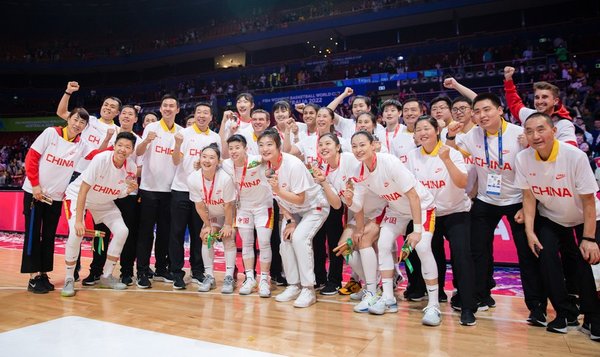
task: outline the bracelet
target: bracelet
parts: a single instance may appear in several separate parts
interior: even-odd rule
[[[446,137],[446,139],[449,140],[455,140],[456,136],[449,136],[447,132]]]
[[[414,225],[413,230],[413,232],[418,233],[422,233],[422,225],[418,224],[420,225]]]
[[[584,241],[588,241],[596,243],[596,239],[591,237],[581,237],[581,240]]]
[[[64,94],[69,96],[73,93],[70,93],[65,90]]]

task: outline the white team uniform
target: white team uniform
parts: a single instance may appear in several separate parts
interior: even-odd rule
[[[532,148],[525,149],[517,155],[515,164],[516,168],[515,184],[518,188],[531,190],[538,203],[537,207],[540,215],[554,222],[566,227],[573,227],[584,223],[584,218],[582,201],[579,195],[588,194],[595,194],[598,190],[598,186],[590,167],[587,155],[578,148],[560,141],[556,139],[550,157],[545,161],[541,160],[537,152]],[[596,221],[600,220],[600,201],[595,196],[596,214]]]
[[[318,146],[318,142],[321,136],[317,135],[312,135],[306,137],[298,142],[294,144],[297,148],[303,155],[305,164],[310,165],[314,162],[319,162]],[[348,139],[342,137],[338,137],[343,152],[351,152],[351,147],[350,143]]]
[[[113,121],[109,124],[104,123],[94,116],[90,116],[89,120],[87,125],[81,134],[81,139],[87,142],[89,146],[93,149],[98,149],[106,136],[108,129],[114,129],[115,133],[114,137],[118,128],[118,127]],[[86,169],[89,164],[89,160],[80,160],[77,164],[75,168],[75,172],[81,173]]]
[[[251,168],[235,167],[232,159],[227,159],[222,164],[222,169],[233,178],[235,188],[238,193],[238,206],[235,223],[237,227],[251,228],[258,227],[273,228],[274,223],[272,197],[272,190],[266,179],[264,167],[261,164]],[[253,162],[260,162],[262,157],[253,155],[248,157],[247,165]]]
[[[139,156],[136,154],[136,150],[135,150],[142,141],[141,137],[136,134],[137,133],[131,132],[135,137],[136,139],[134,150],[129,157],[130,158],[135,162],[138,167],[142,166],[143,162],[143,156]],[[119,126],[115,133],[111,138],[109,141],[108,146],[109,148],[114,146],[116,142],[116,138],[119,133],[123,131],[122,130]],[[137,189],[130,193],[130,195],[135,195],[139,194]]]
[[[406,163],[408,153],[417,147],[416,146],[413,135],[406,134],[401,128],[399,133],[390,141],[391,149],[390,154],[391,154],[399,158],[401,162]]]
[[[176,166],[175,173],[171,186],[171,190],[183,192],[188,192],[188,178],[191,173],[194,172],[194,163],[199,160],[202,150],[212,143],[216,143],[220,150],[221,146],[221,140],[218,134],[208,129],[203,133],[195,124],[182,130],[183,141],[180,148],[181,152],[181,162]]]
[[[489,166],[486,162],[486,152],[484,143],[485,133],[481,127],[475,127],[466,134],[456,138],[456,143],[461,151],[469,155],[464,161],[468,164],[473,164],[476,169],[478,180],[478,191],[477,198],[486,203],[498,206],[505,206],[515,204],[522,202],[522,191],[514,184],[515,172],[514,164],[517,154],[523,149],[518,140],[518,136],[523,132],[523,128],[502,120],[502,165],[500,165],[499,158],[499,139],[498,134],[494,135],[487,135],[488,151],[490,161]],[[492,180],[491,175],[501,175],[500,194],[495,194],[494,191],[488,188],[488,180]]]
[[[304,287],[311,288],[315,285],[314,260],[312,245],[312,241],[315,235],[327,218],[330,208],[322,189],[314,180],[300,159],[290,154],[282,153],[280,165],[276,171],[278,179],[278,184],[281,190],[286,190],[296,194],[304,193],[305,197],[303,204],[289,203],[274,193],[272,193],[278,204],[293,215],[297,223],[296,228],[292,235],[291,240],[283,240],[283,233],[287,224],[284,220],[281,229],[282,238],[280,249],[284,270],[288,283],[292,285],[300,284]],[[263,170],[271,166],[263,164]]]
[[[33,143],[30,148],[41,155],[39,162],[39,183],[43,193],[47,195],[54,201],[62,201],[66,189],[76,166],[91,149],[87,143],[79,138],[71,142],[62,137],[62,127],[48,127],[36,139]],[[32,185],[30,179],[26,178],[22,187],[25,192],[32,193]]]
[[[113,160],[114,151],[106,151],[96,155],[91,161],[87,169],[74,181],[68,185],[65,195],[65,199],[67,202],[67,208],[74,216],[75,210],[75,206],[82,182],[84,182],[91,186],[86,199],[86,208],[90,210],[95,223],[104,223],[113,219],[117,216],[120,217],[121,213],[113,201],[116,199],[125,197],[127,194],[127,189],[126,180],[136,180],[137,167],[133,159],[129,158],[125,161],[124,165],[120,168],[115,167]]]
[[[202,170],[195,171],[188,176],[187,183],[190,194],[190,200],[194,202],[204,202],[207,208],[210,221],[212,226],[220,227],[224,224],[225,214],[224,204],[232,202],[236,200],[236,192],[233,180],[224,170],[218,169],[212,181],[206,180],[202,174]]]
[[[331,187],[339,196],[343,203],[347,205],[344,195],[346,187],[346,182],[353,177],[357,176],[361,167],[361,163],[350,153],[344,152],[340,154],[339,168],[332,170],[328,168],[328,164],[323,163],[322,168]],[[386,201],[373,194],[360,185],[354,185],[354,192],[352,205],[348,207],[349,213],[358,212],[362,209],[364,210],[364,215],[367,220],[374,220],[382,215],[383,211],[387,205]],[[349,217],[349,223],[354,225],[354,217]]]
[[[378,153],[376,166],[373,172],[369,172],[364,163],[361,168],[357,184],[362,185],[389,203],[383,220],[381,224],[380,237],[378,243],[380,271],[394,270],[394,260],[392,256],[392,252],[397,235],[406,234],[406,228],[412,217],[410,202],[405,193],[414,188],[420,199],[422,231],[421,239],[416,246],[417,252],[423,263],[423,278],[428,280],[437,278],[437,267],[431,251],[431,240],[434,232],[435,208],[432,196],[398,158],[392,155]]]
[[[254,130],[251,126],[249,129],[238,131],[239,134],[243,136],[246,140],[246,149],[247,155],[259,155],[258,139],[258,135],[255,134]]]
[[[380,133],[378,137],[382,145],[383,148],[384,145],[388,153],[392,153],[392,142],[398,135],[400,133],[405,130],[405,125],[403,124],[398,123],[396,127],[393,131],[387,131],[387,129]]]
[[[470,211],[471,206],[471,202],[464,189],[457,187],[452,180],[446,167],[437,154],[442,144],[441,140],[431,153],[427,154],[422,147],[415,149],[408,154],[407,167],[421,183],[433,195],[436,208],[436,216],[444,216],[453,213]],[[450,158],[459,170],[466,174],[467,171],[462,154],[454,149],[450,148]]]
[[[176,168],[172,160],[172,154],[175,143],[174,134],[184,129],[176,123],[170,131],[162,118],[161,121],[150,123],[145,129],[141,139],[145,140],[149,132],[156,132],[156,137],[147,147],[147,149],[143,156],[143,171],[141,179],[140,189],[149,191],[160,192],[170,192],[172,183],[175,176]]]

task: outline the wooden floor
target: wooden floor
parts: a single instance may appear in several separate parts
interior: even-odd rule
[[[420,324],[424,303],[399,301],[399,313],[381,316],[354,313],[348,296],[320,297],[318,303],[308,309],[296,309],[289,303],[278,303],[273,299],[261,299],[257,295],[243,296],[196,292],[193,285],[189,285],[187,290],[174,292],[169,284],[155,283],[152,289],[143,290],[133,287],[121,292],[82,287],[77,283],[77,295],[73,298],[61,298],[60,293],[64,278],[63,256],[56,255],[55,270],[50,276],[58,290],[41,296],[26,292],[27,276],[19,273],[21,251],[0,249],[0,333],[65,316],[75,315],[210,342],[286,355],[305,356],[394,356],[399,355],[422,356],[493,355],[516,356],[558,356],[577,355],[600,356],[600,343],[591,342],[587,336],[575,329],[564,335],[547,333],[545,329],[530,327],[523,320],[528,316],[522,299],[496,295],[497,308],[477,314],[478,322],[473,328],[458,325],[459,315],[452,312],[448,303],[442,304],[443,322],[440,327],[425,327]],[[217,275],[218,291],[222,275]],[[84,261],[82,266],[87,267],[90,262]]]

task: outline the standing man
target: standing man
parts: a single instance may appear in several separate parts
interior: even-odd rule
[[[186,226],[190,233],[190,259],[192,281],[199,285],[204,279],[204,265],[201,253],[202,245],[200,234],[202,227],[202,222],[195,208],[195,204],[189,199],[188,176],[194,172],[194,162],[199,160],[202,150],[212,143],[221,144],[221,137],[208,128],[213,118],[211,104],[202,101],[195,106],[194,115],[194,123],[189,127],[174,135],[175,145],[172,155],[172,162],[176,167],[175,175],[171,187],[171,219],[169,249],[169,255],[171,263],[170,270],[174,280],[173,289],[185,289],[184,273],[184,241]]]
[[[89,116],[89,123],[81,134],[81,139],[93,150],[106,148],[113,137],[113,133],[117,131],[118,127],[113,120],[119,115],[122,105],[120,99],[116,97],[106,97],[103,102],[100,112],[100,119],[93,116]],[[71,95],[81,89],[77,81],[70,81],[58,105],[56,114],[66,121],[70,114],[68,107]],[[98,249],[94,249],[94,260],[90,268],[90,274],[82,280],[83,285],[91,286],[96,284],[99,281],[103,266],[102,252]],[[91,160],[80,160],[77,164],[71,179],[73,181],[86,169]],[[94,246],[98,246],[98,239],[104,239],[104,246],[108,245],[110,234],[103,225],[97,225],[94,230],[101,230],[105,231],[105,238],[94,238]],[[79,280],[80,259],[78,258],[74,276],[76,281]]]
[[[518,256],[525,301],[530,313],[528,321],[533,324],[545,324],[546,298],[544,294],[538,263],[528,247],[523,225],[519,223],[522,218],[522,191],[514,185],[516,156],[523,148],[518,140],[523,131],[522,128],[507,122],[502,118],[503,110],[498,97],[491,93],[483,93],[476,96],[473,101],[474,115],[480,126],[473,129],[468,133],[456,138],[460,126],[450,127],[447,136],[447,144],[459,149],[466,157],[466,162],[476,165],[478,180],[478,193],[471,210],[472,224],[472,234],[471,247],[475,269],[475,297],[478,302],[478,310],[483,311],[495,306],[495,302],[491,295],[491,290],[494,286],[493,273],[493,247],[494,231],[503,215],[509,221]]]
[[[600,250],[598,246],[600,239],[600,203],[595,194],[599,189],[585,153],[577,148],[559,141],[554,136],[556,129],[550,116],[542,113],[534,113],[524,121],[525,133],[530,147],[517,155],[516,164],[516,185],[523,189],[523,206],[525,227],[529,248],[539,259],[543,280],[551,302],[557,313],[556,318],[547,324],[547,331],[566,334],[568,326],[577,326],[578,307],[569,301],[559,251],[564,246],[575,246],[575,237],[579,243],[579,250],[575,247],[576,255],[574,270],[580,289],[580,307],[584,317],[583,331],[589,334],[592,340],[600,342],[600,305],[590,264],[597,264],[600,260]]]
[[[171,187],[176,169],[172,158],[173,148],[175,144],[175,134],[184,129],[175,122],[175,118],[180,110],[178,99],[171,95],[164,95],[161,101],[160,110],[162,117],[160,121],[148,124],[144,131],[141,142],[136,149],[137,156],[143,156],[142,164],[143,170],[139,192],[140,198],[140,224],[138,232],[137,259],[137,286],[141,288],[150,288],[149,275],[149,266],[154,237],[154,227],[156,223],[155,264],[154,281],[173,282],[169,269],[168,248],[169,244],[170,224]]]

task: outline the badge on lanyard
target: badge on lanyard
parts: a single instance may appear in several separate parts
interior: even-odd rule
[[[486,193],[492,195],[501,195],[502,175],[489,172],[487,178],[487,186]],[[502,120],[500,126],[498,133],[498,159],[499,163],[498,168],[502,170],[503,161],[502,142]],[[484,131],[484,141],[486,160],[486,164],[491,172],[492,168],[492,163],[490,159],[489,150],[490,152],[487,137],[487,132]]]
[[[498,174],[489,173],[487,177],[487,186],[486,193],[492,195],[501,195],[502,176]]]

